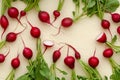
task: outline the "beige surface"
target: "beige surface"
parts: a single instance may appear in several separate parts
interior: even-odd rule
[[[50,65],[52,61],[52,52],[60,47],[61,46],[56,43],[62,42],[66,42],[74,46],[75,46],[76,49],[80,51],[82,60],[86,62],[87,62],[88,58],[93,55],[95,48],[96,46],[97,51],[96,56],[99,58],[100,62],[99,66],[97,68],[102,76],[107,75],[105,76],[109,76],[111,73],[111,67],[108,61],[102,56],[102,52],[106,46],[103,45],[105,44],[100,44],[96,42],[96,39],[98,35],[102,32],[106,32],[107,36],[108,36],[108,40],[110,40],[110,36],[107,30],[103,30],[100,25],[100,19],[97,18],[99,17],[94,16],[91,18],[85,17],[81,19],[70,27],[71,28],[65,29],[62,28],[62,32],[57,36],[52,36],[52,34],[54,34],[58,31],[50,26],[51,25],[45,24],[40,22],[37,16],[38,13],[36,11],[32,10],[27,15],[27,16],[29,20],[34,26],[38,26],[41,30],[42,34],[41,37],[42,41],[45,40],[52,40],[55,42],[55,46],[47,51],[44,56],[48,64]],[[20,59],[21,63],[20,67],[16,70],[16,74],[15,77],[17,77],[21,75],[26,72],[26,68],[25,68],[28,63],[26,59],[22,56],[22,52],[23,46],[19,36],[18,35],[18,39],[13,43],[8,43],[6,44],[10,46],[10,53],[6,58],[5,62],[1,64],[0,65],[0,80],[4,80],[5,78],[11,70],[12,69],[10,63],[11,59],[17,55],[17,51],[19,51],[20,55]],[[61,11],[61,15],[58,20],[54,23],[55,26],[59,26],[60,24],[60,22],[63,17],[68,17],[66,16],[72,17],[72,11],[74,10],[74,6],[71,0],[70,1],[66,0],[65,3],[64,7],[63,5],[63,10]],[[57,0],[49,0],[49,3],[48,0],[42,0],[40,4],[42,10],[48,11],[51,17],[51,20],[53,20],[52,11],[56,9],[57,5]],[[28,27],[26,31],[22,33],[22,37],[24,38],[25,44],[31,48],[34,52],[34,56],[36,53],[35,48],[36,50],[35,43],[35,39],[32,38],[29,33],[30,27]],[[66,51],[67,47],[66,46],[63,50],[62,48],[62,55],[58,62],[57,61],[57,66],[64,70],[65,70],[70,73],[70,69],[66,67],[64,63],[63,64],[63,60],[66,55]],[[15,32],[22,30],[22,27],[19,25],[17,26],[17,22],[15,19],[8,18],[10,22],[9,28],[7,30],[5,34],[5,35],[9,32],[14,30],[16,26],[19,27],[17,29]],[[117,26],[119,26],[120,23],[116,24],[113,23],[109,14],[105,14],[105,18],[109,20],[110,20],[111,24],[111,28],[110,28],[113,34],[116,34],[116,30]],[[26,5],[19,1],[12,4],[12,5],[16,7],[20,10],[24,9],[25,6]],[[80,65],[76,62],[75,69],[77,74],[82,75],[80,74],[84,75],[84,73],[83,73]],[[120,64],[120,56],[119,54],[113,56],[116,61]],[[5,46],[0,52],[1,53],[3,53],[7,50]],[[26,21],[24,17],[21,21],[24,23],[26,23]],[[119,12],[120,14],[120,8],[118,8],[116,12]],[[71,55],[73,55],[72,49],[71,51],[70,49]],[[2,32],[2,28],[0,28],[0,33]],[[67,80],[69,80],[70,77],[67,77]],[[0,0],[0,4],[1,2],[1,0]],[[120,39],[117,40],[119,41],[120,40]],[[119,45],[120,43],[118,42],[118,43]],[[71,74],[67,75],[70,76],[70,75]],[[57,74],[60,75],[62,74]],[[117,36],[119,37],[119,35]],[[5,36],[3,37],[5,38]],[[44,47],[43,48],[44,50]]]

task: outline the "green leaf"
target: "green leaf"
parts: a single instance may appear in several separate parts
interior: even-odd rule
[[[77,76],[74,70],[72,70],[71,76],[71,80],[76,80],[77,78]]]
[[[89,0],[88,3],[87,8],[91,8],[95,6],[96,2],[95,0]]]
[[[114,44],[116,42],[117,38],[117,36],[115,34],[114,37],[112,39],[111,43]]]
[[[17,80],[32,80],[32,78],[30,78],[28,74],[25,74],[16,79]]]
[[[88,80],[88,78],[84,76],[81,76],[77,75],[78,80]]]
[[[1,41],[0,44],[0,49],[2,49],[5,45],[6,41],[4,40],[5,41]]]
[[[110,12],[114,12],[119,6],[119,1],[117,0],[107,0],[105,6],[104,7],[105,11]]]
[[[65,75],[69,74],[67,72],[60,69],[56,67],[57,70],[64,75]]]
[[[61,80],[66,80],[65,77],[62,77]]]

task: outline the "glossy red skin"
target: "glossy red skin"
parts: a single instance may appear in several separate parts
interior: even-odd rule
[[[54,63],[60,58],[61,54],[60,50],[55,50],[53,53],[53,61]]]
[[[55,17],[56,18],[60,16],[60,12],[57,10],[56,9],[53,13],[53,14]]]
[[[105,29],[109,29],[110,25],[110,22],[107,20],[103,19],[101,23],[101,26]]]
[[[112,57],[113,53],[113,50],[111,48],[107,48],[109,49],[105,49],[103,52],[103,56],[107,58],[108,58]]]
[[[23,56],[27,59],[31,59],[33,55],[33,53],[31,49],[27,47],[26,46],[23,50]]]
[[[50,23],[50,17],[48,13],[49,12],[44,11],[40,11],[38,14],[39,20],[46,23]]]
[[[107,40],[106,34],[104,32],[103,35],[98,39],[96,40],[101,43],[105,43]]]
[[[74,57],[70,56],[66,56],[68,57],[65,57],[64,62],[70,69],[74,69],[75,64],[75,60]]]
[[[26,15],[26,13],[23,9],[20,13],[20,15],[21,17]]]
[[[80,59],[81,57],[80,53],[79,52],[75,52],[75,57],[76,59]]]
[[[99,59],[98,58],[93,56],[94,57],[90,57],[88,61],[89,65],[93,68],[96,68],[97,67],[99,63]]]
[[[117,33],[120,34],[120,25],[117,29]]]
[[[20,61],[18,57],[13,59],[12,58],[11,65],[11,66],[15,69],[19,67],[20,65]]]
[[[0,54],[0,63],[3,63],[5,60],[5,56],[2,54]]]
[[[36,27],[32,27],[32,29],[30,31],[31,36],[35,38],[39,38],[41,34],[41,33],[40,29]]]
[[[61,23],[62,26],[66,28],[71,26],[73,23],[73,22],[72,18],[67,17],[63,19]]]
[[[120,22],[120,14],[116,13],[111,14],[112,16],[112,18],[113,22],[117,22],[116,23]]]
[[[17,18],[19,14],[19,13],[18,9],[14,7],[10,7],[8,10],[8,15],[12,18]]]
[[[17,36],[17,34],[13,32],[11,32],[7,34],[6,39],[7,42],[14,42],[16,40]]]
[[[0,19],[0,23],[2,24],[0,24],[3,29],[6,29],[8,27],[9,23],[9,22],[6,16],[2,15]]]

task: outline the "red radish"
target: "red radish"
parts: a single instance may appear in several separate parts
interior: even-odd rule
[[[117,22],[116,23],[120,22],[120,14],[116,13],[112,13],[114,14],[111,14],[113,22]]]
[[[17,35],[23,32],[26,28],[22,31],[17,33],[11,32],[8,33],[6,37],[6,41],[9,42],[13,42],[17,39]]]
[[[47,40],[43,41],[43,46],[44,44],[45,48],[43,52],[44,53],[45,53],[47,49],[54,46],[54,42],[50,40]]]
[[[54,23],[59,16],[60,16],[60,12],[58,10],[54,10],[53,13],[54,17],[54,21],[53,21]]]
[[[103,56],[107,58],[108,58],[112,57],[113,53],[113,50],[110,48],[108,48],[103,51]]]
[[[95,56],[96,51],[95,49],[94,54],[93,56],[89,58],[88,62],[89,64],[92,68],[96,68],[97,67],[99,63],[99,59],[96,57]]]
[[[50,17],[48,13],[49,12],[44,11],[40,11],[38,14],[39,20],[45,23],[49,24],[53,27],[54,27],[52,23],[50,21]]]
[[[10,52],[10,48],[6,55],[0,54],[0,63],[2,63],[6,60],[5,59],[9,53]]]
[[[21,12],[20,10],[20,14],[19,21],[24,15],[25,17],[26,13],[23,9]]]
[[[65,17],[67,18],[63,18],[61,22],[61,24],[58,31],[56,35],[58,35],[60,32],[62,26],[65,28],[67,28],[71,26],[72,26],[73,22],[73,19],[69,17]]]
[[[74,69],[75,61],[74,57],[72,56],[67,56],[66,58],[65,56],[64,62],[70,69]]]
[[[67,45],[74,50],[75,54],[75,58],[78,59],[82,58],[81,57],[80,54],[72,45],[65,43]]]
[[[19,54],[17,57],[12,59],[11,64],[11,66],[15,69],[19,67],[20,65]]]
[[[41,33],[40,29],[34,26],[29,22],[27,18],[26,18],[28,23],[31,27],[30,33],[32,37],[37,38],[39,38],[41,34]]]
[[[117,29],[117,33],[120,34],[120,25]]]
[[[53,53],[53,61],[54,63],[60,58],[61,54],[60,50],[64,47],[63,46],[61,47],[57,50],[56,49]]]
[[[106,34],[105,33],[101,33],[99,37],[98,36],[97,41],[101,43],[105,43],[107,40]]]
[[[10,7],[8,10],[8,15],[12,18],[18,19],[17,20],[22,26],[23,26],[23,25],[19,19],[18,18],[19,13],[18,9],[14,7]]]
[[[3,35],[9,25],[9,22],[6,16],[2,15],[0,19],[0,23],[2,24],[0,24],[3,29],[4,29],[1,36],[1,39]]]
[[[110,22],[107,20],[103,19],[101,23],[101,25],[104,29],[108,29],[109,32],[112,37],[112,34],[110,30]]]
[[[23,45],[24,45],[23,54],[23,56],[27,59],[31,59],[33,55],[33,51],[28,47],[26,47],[25,43],[22,38],[23,37],[21,37]]]

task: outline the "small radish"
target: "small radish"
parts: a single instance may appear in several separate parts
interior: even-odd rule
[[[61,22],[61,24],[58,31],[56,35],[58,35],[60,32],[62,26],[65,28],[67,28],[71,26],[72,26],[73,22],[73,19],[69,17],[65,17],[67,18],[63,18]]]
[[[107,20],[103,19],[101,23],[102,28],[107,29],[108,29],[109,32],[112,37],[112,34],[110,30],[110,22]]]
[[[120,14],[116,13],[112,13],[114,14],[111,14],[113,22],[117,22],[116,23],[120,22]]]
[[[32,37],[37,38],[39,38],[41,34],[41,33],[40,29],[34,26],[29,22],[27,18],[26,18],[28,23],[31,27],[30,33]]]
[[[9,25],[9,22],[6,16],[2,15],[0,19],[0,23],[2,24],[0,24],[3,29],[4,29],[1,36],[1,39],[3,35]]]
[[[50,40],[47,40],[43,41],[43,43],[44,47],[45,45],[45,50],[44,48],[43,55],[45,53],[47,49],[54,46],[54,42]]]
[[[74,57],[72,56],[67,56],[66,58],[65,56],[64,62],[70,69],[74,69],[75,61]]]
[[[38,14],[38,16],[39,20],[45,23],[49,24],[53,27],[54,27],[52,23],[50,21],[50,17],[48,13],[49,12],[44,11],[40,11]]]
[[[15,18],[23,27],[23,25],[19,19],[18,18],[19,13],[18,9],[14,7],[10,7],[8,10],[8,14],[11,18]]]
[[[61,47],[57,50],[56,49],[53,53],[53,61],[54,63],[60,58],[61,54],[60,50],[64,47],[63,46]]]
[[[112,57],[113,53],[113,50],[110,48],[108,48],[103,51],[103,56],[107,58],[108,58]]]
[[[117,33],[120,34],[120,25],[117,29]]]
[[[27,59],[31,59],[33,55],[33,51],[28,47],[26,47],[25,43],[22,38],[23,37],[21,37],[23,45],[24,45],[23,54],[23,56]]]
[[[24,15],[25,17],[26,13],[23,9],[21,12],[20,10],[20,14],[19,21]]]
[[[53,22],[55,22],[58,17],[60,16],[60,12],[58,10],[54,10],[53,12],[54,18]]]
[[[94,52],[94,55],[88,59],[88,61],[89,65],[93,68],[96,68],[97,67],[99,63],[99,60],[96,56],[95,58],[96,49]]]
[[[17,39],[17,35],[23,32],[26,28],[22,31],[17,33],[11,32],[8,33],[6,37],[6,41],[9,42],[13,42]]]
[[[107,40],[106,34],[105,33],[101,33],[99,37],[98,36],[97,41],[101,43],[105,43]]]
[[[81,57],[80,53],[71,45],[66,43],[64,43],[74,50],[75,54],[75,58],[78,59],[82,58]]]
[[[2,63],[6,60],[5,59],[9,53],[10,52],[10,48],[6,55],[0,54],[0,63]]]
[[[13,68],[14,69],[18,68],[20,65],[19,54],[17,57],[12,59],[11,64],[11,65]]]

